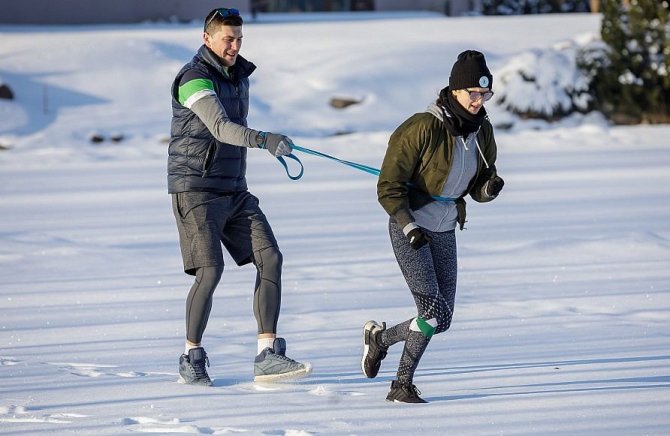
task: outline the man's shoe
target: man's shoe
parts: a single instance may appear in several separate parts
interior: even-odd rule
[[[256,356],[254,364],[254,381],[261,382],[272,382],[281,379],[303,377],[311,372],[311,366],[308,364],[304,364],[291,359],[285,355],[286,349],[286,341],[282,338],[276,338],[273,343],[273,347],[264,349],[260,354]]]
[[[391,384],[391,388],[386,399],[388,401],[406,403],[428,403],[424,400],[419,396],[421,393],[416,386],[410,383],[404,384],[394,379]]]
[[[189,349],[188,355],[184,354],[181,355],[179,361],[179,371],[180,377],[179,382],[189,384],[211,386],[212,383],[210,378],[207,373],[206,366],[209,366],[209,361],[203,347]]]
[[[387,328],[384,322],[381,326],[375,321],[368,321],[364,327],[364,346],[363,357],[361,363],[362,370],[365,376],[369,378],[375,378],[380,370],[381,362],[387,355],[388,347],[381,345],[380,340],[381,339],[380,335]]]

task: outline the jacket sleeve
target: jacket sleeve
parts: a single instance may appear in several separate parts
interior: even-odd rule
[[[487,193],[487,188],[490,181],[498,175],[496,166],[497,152],[497,145],[493,133],[493,129],[489,121],[485,121],[486,124],[482,126],[482,132],[478,139],[482,153],[486,162],[483,170],[478,173],[478,175],[469,192],[470,196],[476,201],[481,203],[488,202],[496,198],[496,196],[492,196]]]
[[[421,149],[426,140],[426,131],[414,117],[410,118],[400,125],[390,137],[388,147],[382,165],[377,185],[378,200],[387,213],[402,227],[414,221],[409,204],[408,186],[419,163]]]

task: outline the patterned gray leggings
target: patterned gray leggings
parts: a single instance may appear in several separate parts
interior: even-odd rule
[[[396,258],[417,306],[418,316],[386,329],[381,338],[383,345],[390,346],[401,341],[405,343],[397,374],[398,380],[404,383],[411,383],[418,364],[433,334],[446,331],[450,326],[453,315],[457,278],[457,252],[455,232],[451,231],[438,233],[425,231],[430,238],[430,243],[418,250],[412,249],[401,229],[392,219],[389,223],[389,233]]]

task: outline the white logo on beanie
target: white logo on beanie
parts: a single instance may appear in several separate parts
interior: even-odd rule
[[[488,88],[489,86],[489,80],[487,76],[481,76],[479,80],[479,83],[480,87],[484,88]]]

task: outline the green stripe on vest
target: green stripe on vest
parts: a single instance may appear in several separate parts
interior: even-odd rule
[[[426,338],[431,338],[435,332],[436,328],[429,324],[427,321],[420,317],[416,317],[416,324],[420,330]]]
[[[205,90],[214,90],[214,86],[212,81],[207,79],[193,79],[184,84],[179,87],[178,92],[178,99],[179,103],[183,105],[189,97],[200,91]]]

